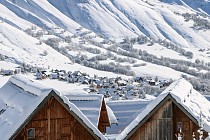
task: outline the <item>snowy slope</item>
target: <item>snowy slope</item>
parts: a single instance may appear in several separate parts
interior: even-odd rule
[[[87,3],[83,3],[78,0],[70,1],[65,1],[67,0],[61,1],[49,0],[50,4],[51,3],[62,12],[79,23],[83,26],[95,32],[104,34],[109,37],[112,37],[121,38],[125,36],[136,36],[133,32],[134,29],[138,31],[138,35],[141,32],[131,23],[130,22],[125,15],[124,15],[117,9],[112,5],[110,1],[90,1]],[[64,6],[61,9],[60,5]],[[118,14],[122,16],[119,17]]]
[[[210,8],[209,10],[210,3],[209,3],[210,1],[208,0],[197,1],[195,0],[162,0],[165,2],[172,3],[176,2],[177,4],[182,5],[188,8],[190,8],[194,10],[199,11],[202,13],[208,14],[209,16],[210,12]]]
[[[127,0],[123,1],[117,0],[85,0],[75,0],[67,1],[69,0],[58,1],[54,0],[42,1],[41,0],[35,1],[31,0],[25,1],[20,1],[2,0],[1,4],[21,18],[41,27],[49,28],[54,25],[72,31],[79,28],[80,25],[97,33],[113,39],[117,39],[127,37],[134,37],[138,35],[144,35],[149,36],[155,39],[167,39],[184,47],[194,46],[202,48],[210,46],[209,42],[210,40],[206,35],[210,35],[209,31],[205,32],[195,30],[192,28],[192,23],[186,22],[184,18],[180,15],[174,14],[177,12],[181,14],[186,13],[194,13],[202,11],[208,15],[210,10],[208,8],[210,2],[206,1],[202,3],[195,1],[173,1],[167,0],[163,2],[151,0],[150,1],[134,0]],[[17,24],[8,19],[8,22],[11,22]],[[6,18],[2,14],[1,18]]]
[[[201,2],[195,1],[177,1],[165,1],[161,2],[157,0],[141,1],[143,0],[123,0],[125,1],[117,0],[85,0],[87,1],[77,0],[68,1],[66,0],[62,1],[48,0],[51,4],[55,6],[58,10],[84,27],[97,33],[102,34],[111,39],[118,40],[122,38],[129,37],[136,37],[136,35],[145,35],[155,39],[169,40],[179,46],[183,47],[187,50],[193,50],[194,54],[196,58],[203,59],[208,61],[206,54],[202,54],[197,50],[202,49],[209,49],[210,43],[210,38],[207,36],[210,36],[210,30],[197,30],[193,28],[194,21],[190,21],[186,22],[185,18],[181,15],[186,13],[193,14],[201,13],[200,14],[205,13],[208,18],[210,9],[209,11],[210,2],[208,1]],[[209,18],[205,19],[210,22]]]
[[[50,47],[46,45],[36,45],[39,41],[36,39],[27,35],[27,34],[5,23],[1,23],[0,29],[1,31],[0,37],[2,42],[0,45],[0,54],[5,54],[10,58],[12,62],[19,63],[19,64],[24,62],[24,63],[33,65],[34,66],[44,67],[48,67],[48,65],[53,66],[59,65],[59,63],[67,63],[71,62],[68,58],[62,55]],[[44,49],[48,51],[48,55],[45,57],[43,54]],[[49,61],[50,62],[52,63],[50,65]],[[62,60],[61,62],[58,60]]]
[[[193,12],[191,7],[186,4],[180,5],[168,2],[164,3],[164,2],[157,1],[127,0],[123,1],[119,0],[99,0],[95,1],[82,2],[78,0],[69,1],[65,0],[61,2],[53,0],[47,0],[52,4],[59,10],[83,26],[95,32],[104,34],[111,38],[127,37],[136,36],[133,34],[150,36],[156,39],[168,39],[180,45],[185,47],[194,46],[204,47],[209,46],[209,38],[200,35],[196,31],[192,29],[190,24],[184,22],[184,18],[180,15],[176,15],[175,12],[184,13],[195,13],[195,10],[199,10],[199,4],[191,4],[198,7],[193,10]],[[209,9],[204,8],[204,12],[208,14]],[[205,7],[208,7],[209,3],[207,0],[205,4]],[[210,34],[209,31],[202,34]],[[203,43],[198,44],[202,41]]]
[[[13,1],[9,0],[4,0],[0,1],[2,5],[8,9],[22,19],[23,19],[41,27],[47,28],[51,28],[51,27],[56,25],[62,28],[67,29],[73,31],[78,28],[80,27],[77,23],[72,20],[68,18],[57,10],[50,4],[46,1],[39,1],[39,3],[36,3],[37,1],[30,0],[26,1],[21,1],[17,0]]]

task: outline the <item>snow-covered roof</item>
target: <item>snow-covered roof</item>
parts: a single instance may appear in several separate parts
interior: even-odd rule
[[[167,97],[172,97],[176,103],[182,106],[199,124],[200,120],[200,116],[202,113],[203,126],[204,130],[208,132],[210,131],[210,103],[205,97],[195,90],[193,88],[191,84],[185,80],[181,79],[174,82],[165,90],[154,100],[149,104],[146,107],[141,113],[139,113],[135,119],[118,135],[117,140],[120,140],[126,138],[126,137],[147,115]]]
[[[9,79],[9,80],[0,90],[0,111],[1,109],[0,118],[0,135],[1,139],[6,140],[10,138],[22,124],[28,117],[44,99],[51,91],[53,89],[47,88],[45,87],[27,79],[23,78],[19,76],[14,76]]]
[[[101,108],[102,105],[103,95],[99,94],[72,94],[72,93],[68,95],[64,95],[69,99],[70,102],[74,103],[87,118],[97,127],[98,127],[99,120]],[[117,123],[117,120],[112,110],[106,105],[106,107],[110,123]]]
[[[122,84],[126,84],[128,83],[124,80],[118,80],[118,83]]]
[[[11,77],[5,85],[0,88],[0,136],[2,140],[6,140],[10,138],[24,123],[34,111],[42,102],[47,97],[53,93],[62,99],[64,103],[68,105],[70,111],[71,111],[78,116],[78,118],[82,120],[88,128],[90,128],[96,136],[97,136],[101,139],[106,139],[101,133],[81,111],[72,103],[69,100],[65,95],[63,95],[59,92],[50,88],[43,86],[31,80],[25,78],[18,75],[16,75]]]
[[[209,102],[210,100],[210,95],[206,95],[205,97]]]
[[[109,119],[111,124],[118,124],[117,118],[116,117],[112,109],[108,106],[106,106],[107,111],[108,113]]]
[[[69,100],[71,102],[76,105],[83,114],[85,114],[86,117],[97,127],[98,127],[99,120],[101,107],[103,98],[103,96],[98,94],[97,95],[81,94],[69,94],[71,95],[66,95],[66,96]]]
[[[109,128],[107,128],[107,133],[108,135],[113,134],[118,134],[137,116],[146,106],[150,101],[136,100],[120,100],[116,101],[107,101],[107,106],[109,106],[111,108],[117,119],[118,123],[117,125],[111,125],[111,127]]]

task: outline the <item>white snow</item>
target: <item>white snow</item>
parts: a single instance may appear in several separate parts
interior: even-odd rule
[[[43,67],[47,68],[48,66],[57,67],[58,65],[70,63],[72,62],[66,57],[56,51],[50,47],[46,45],[37,45],[38,41],[38,40],[15,28],[5,23],[1,23],[0,30],[1,31],[0,36],[2,43],[0,43],[0,54],[3,54],[10,58],[13,63],[23,63],[29,64],[33,66]],[[44,50],[47,50],[48,54],[49,55],[45,56],[42,55]],[[0,68],[3,68],[2,65]]]
[[[112,109],[108,106],[106,106],[107,111],[108,113],[109,119],[111,124],[118,124],[118,121]]]
[[[39,96],[44,92],[45,92],[46,88],[46,87],[41,86],[41,85],[30,80],[28,79],[27,81],[25,78],[18,76],[14,76],[10,78],[10,82],[18,87],[20,87],[23,91],[28,92],[34,95]],[[48,88],[47,90],[49,90]]]
[[[136,74],[138,76],[142,76],[142,75],[146,77],[147,76],[155,77],[157,76],[161,78],[162,79],[166,78],[167,79],[171,79],[169,78],[176,80],[180,78],[182,74],[190,76],[191,75],[186,74],[182,72],[177,71],[167,67],[161,66],[156,64],[146,63],[147,64],[146,66],[136,67],[132,67],[132,69]],[[142,63],[145,61],[140,61],[138,62]]]

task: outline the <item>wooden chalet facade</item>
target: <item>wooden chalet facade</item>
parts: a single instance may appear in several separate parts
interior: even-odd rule
[[[33,139],[40,140],[82,140],[86,139],[87,140],[100,139],[99,137],[95,135],[91,129],[87,127],[87,126],[74,112],[70,111],[68,105],[64,104],[62,100],[57,94],[52,91],[49,96],[45,99],[25,122],[10,139],[19,140]]]
[[[125,139],[134,140],[177,140],[177,136],[179,132],[183,137],[182,140],[189,140],[193,139],[193,132],[195,135],[195,139],[199,139],[198,133],[197,131],[199,128],[199,122],[183,107],[169,94],[169,95],[165,98],[148,114],[147,114],[145,118],[140,121],[138,125],[133,129],[128,134],[125,138]],[[204,131],[203,139],[207,136],[207,132]]]

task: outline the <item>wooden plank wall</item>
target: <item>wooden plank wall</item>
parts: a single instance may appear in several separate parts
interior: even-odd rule
[[[173,138],[171,138],[172,134],[172,129],[173,131],[172,124],[172,115],[173,117],[172,103],[171,101],[167,101],[160,109],[156,111],[149,120],[148,120],[139,128],[137,130],[129,139],[132,140],[169,140]]]
[[[35,128],[35,139],[38,140],[84,140],[84,139],[88,140],[92,140],[95,138],[74,118],[55,98],[51,98],[47,103],[33,118],[26,126],[17,136],[14,140],[27,140],[27,129],[30,128]]]

